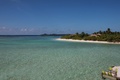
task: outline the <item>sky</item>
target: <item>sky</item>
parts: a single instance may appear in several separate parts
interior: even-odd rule
[[[109,28],[113,31],[120,31],[120,0],[0,0],[0,35],[37,35],[45,33],[51,34],[55,33],[59,34],[74,33],[78,32],[79,33],[83,32],[83,31],[87,33],[92,33],[100,30],[104,31],[108,28]]]

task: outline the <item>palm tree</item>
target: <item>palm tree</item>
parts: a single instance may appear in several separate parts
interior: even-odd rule
[[[106,32],[107,33],[111,33],[111,29],[109,27]]]
[[[78,31],[76,34],[77,35],[79,35]]]

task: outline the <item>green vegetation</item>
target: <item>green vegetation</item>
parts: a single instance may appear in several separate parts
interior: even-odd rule
[[[63,39],[69,39],[82,40],[89,40],[98,41],[102,41],[115,42],[120,42],[120,32],[112,32],[110,28],[109,28],[105,31],[101,31],[95,32],[92,34],[91,35],[83,32],[79,34],[80,33],[66,35],[61,37]]]
[[[105,71],[102,71],[102,74],[106,75]]]

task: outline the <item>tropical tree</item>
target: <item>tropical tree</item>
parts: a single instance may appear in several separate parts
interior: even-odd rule
[[[78,31],[76,34],[77,35],[79,35]]]
[[[109,27],[106,32],[106,33],[110,34],[108,33],[111,33],[111,29]]]

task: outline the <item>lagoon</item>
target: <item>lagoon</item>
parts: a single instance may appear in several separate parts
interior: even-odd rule
[[[0,80],[102,80],[101,76],[101,72],[102,70],[106,70],[110,67],[109,66],[117,65],[115,66],[120,65],[120,45],[112,44],[108,44],[90,43],[72,42],[58,41],[54,39],[59,38],[59,35],[58,37],[50,36],[52,37],[46,36],[17,36],[9,37],[11,36],[6,36],[4,37],[0,37]]]

